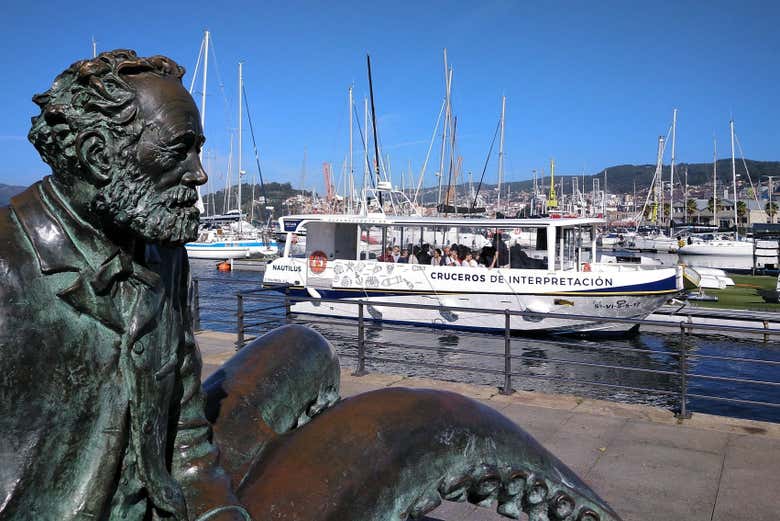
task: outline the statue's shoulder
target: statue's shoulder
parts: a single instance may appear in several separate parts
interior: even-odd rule
[[[33,197],[32,192],[37,189],[34,185],[21,193],[14,197],[10,205],[0,208],[0,272],[8,273],[8,271],[24,267],[27,262],[33,260],[34,254],[31,244],[15,210],[15,204],[27,205],[29,200]]]
[[[9,206],[0,208],[0,294],[7,295],[11,292],[25,291],[34,280],[42,276],[41,263],[35,244],[44,244],[52,241],[52,238],[58,235],[59,229],[55,221],[42,203],[40,193],[40,183],[35,183],[24,191],[13,197]]]

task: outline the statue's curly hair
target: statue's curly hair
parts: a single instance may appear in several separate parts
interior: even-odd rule
[[[110,137],[122,155],[127,155],[132,147],[127,146],[137,142],[144,124],[137,116],[134,87],[123,77],[147,72],[163,76],[173,76],[180,80],[184,74],[184,69],[171,59],[163,56],[139,58],[134,51],[121,49],[103,53],[92,59],[75,62],[56,78],[49,90],[34,96],[33,100],[41,109],[40,115],[34,116],[28,138],[59,180],[67,184],[71,183],[73,176],[83,175],[76,148],[80,137],[87,132],[99,132]]]

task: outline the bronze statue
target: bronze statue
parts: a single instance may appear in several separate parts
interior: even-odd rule
[[[455,394],[428,390],[385,389],[338,402],[339,368],[334,349],[317,333],[299,326],[284,326],[251,343],[200,386],[201,363],[188,306],[189,272],[183,243],[194,239],[198,224],[196,187],[207,180],[197,154],[204,140],[195,104],[181,83],[183,69],[166,57],[139,58],[133,51],[115,50],[74,64],[57,77],[49,91],[34,98],[42,112],[33,119],[29,138],[53,172],[0,210],[0,379],[0,520],[128,521],[329,520],[355,521],[416,519],[435,508],[443,499],[496,505],[500,514],[517,519],[525,511],[532,520],[618,520],[618,516],[577,477],[520,428],[488,407]]]

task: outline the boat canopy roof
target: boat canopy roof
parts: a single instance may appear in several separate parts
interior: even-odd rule
[[[296,232],[308,223],[315,222],[371,225],[380,226],[437,227],[442,226],[471,228],[475,227],[484,228],[536,228],[559,227],[564,228],[584,226],[599,226],[607,224],[605,219],[591,218],[537,218],[515,219],[498,219],[431,217],[409,216],[392,216],[381,214],[358,215],[340,214],[304,214],[279,217],[280,228],[287,232]]]

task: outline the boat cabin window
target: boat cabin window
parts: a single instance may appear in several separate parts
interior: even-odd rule
[[[305,250],[307,257],[316,252],[323,252],[328,259],[355,259],[358,242],[358,225],[350,223],[318,222],[311,222],[306,225],[306,245]]]
[[[478,267],[496,267],[517,269],[562,270],[582,270],[585,263],[592,262],[595,234],[592,225],[573,226],[540,224],[536,226],[513,227],[455,226],[445,224],[427,225],[391,225],[346,223],[316,221],[305,224],[302,234],[288,234],[291,242],[288,252],[289,257],[305,257],[320,251],[329,259],[360,260],[391,262],[401,262]],[[442,253],[441,257],[436,254],[437,249]],[[401,256],[406,260],[396,260]]]
[[[288,257],[298,258],[302,258],[306,257],[306,235],[301,233],[289,233],[287,239],[290,243],[289,246],[289,250]]]
[[[433,226],[376,226],[362,225],[360,234],[359,260],[376,259],[384,262],[388,255],[387,249],[391,249],[389,254],[397,256],[396,248],[404,256],[405,249],[410,262],[421,264],[435,264],[438,250],[443,257],[439,264],[448,266],[467,264],[472,267],[499,267],[523,269],[547,269],[546,255],[547,251],[544,243],[538,248],[538,239],[546,236],[546,228],[530,228],[524,229],[514,228],[460,227],[443,225]]]

